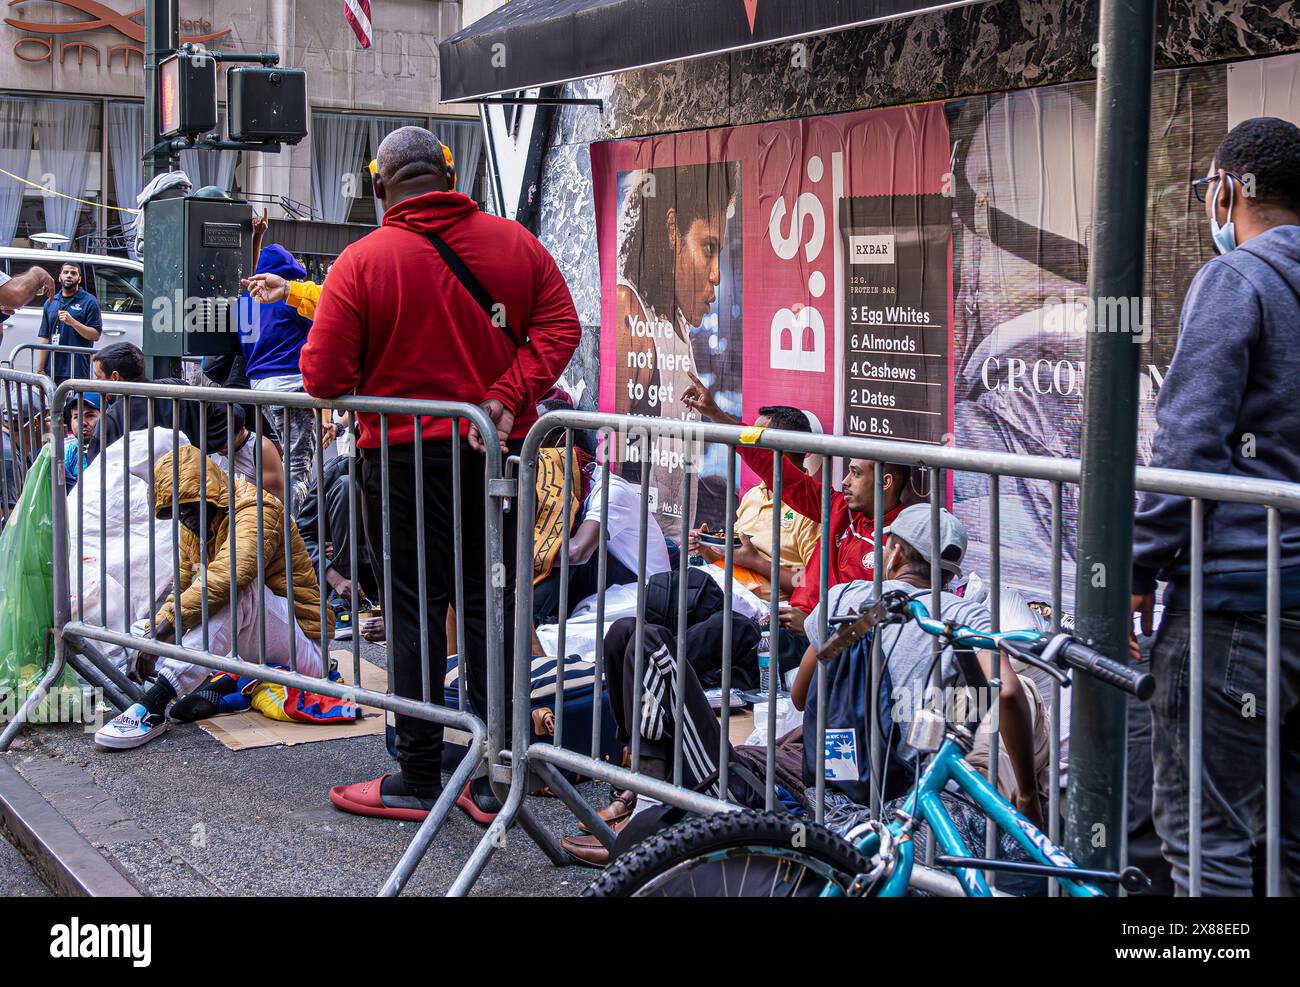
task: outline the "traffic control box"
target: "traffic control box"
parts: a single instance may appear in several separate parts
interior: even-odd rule
[[[152,201],[145,205],[144,280],[146,307],[144,325],[144,351],[147,356],[182,357],[235,354],[240,353],[239,333],[241,282],[251,271],[252,207],[244,201],[194,196]]]

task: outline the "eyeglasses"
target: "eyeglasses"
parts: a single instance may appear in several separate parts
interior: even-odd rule
[[[1210,186],[1218,181],[1218,175],[1200,178],[1191,182],[1192,191],[1197,201],[1201,203],[1206,202]],[[1241,179],[1233,173],[1228,172],[1224,172],[1225,176],[1234,180],[1241,185]]]

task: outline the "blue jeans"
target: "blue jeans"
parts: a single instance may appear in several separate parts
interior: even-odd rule
[[[1300,709],[1300,608],[1282,611],[1280,634],[1280,711],[1265,708],[1266,653],[1265,646],[1266,621],[1263,613],[1204,613],[1203,678],[1202,894],[1245,897],[1252,894],[1252,852],[1263,853],[1266,830],[1265,799],[1267,715],[1281,717],[1281,866],[1294,891],[1300,892]],[[1157,687],[1151,703],[1153,726],[1153,809],[1155,825],[1179,895],[1188,894],[1189,753],[1190,612],[1165,611],[1151,660]]]

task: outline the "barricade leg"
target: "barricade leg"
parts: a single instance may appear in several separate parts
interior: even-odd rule
[[[508,829],[515,823],[523,806],[525,792],[524,773],[526,766],[521,764],[515,773],[506,798],[499,813],[484,833],[474,850],[448,891],[449,897],[460,897],[468,894],[482,872],[495,849],[504,846]],[[546,845],[538,843],[545,850]]]
[[[65,667],[67,655],[66,646],[60,637],[55,636],[55,656],[49,668],[33,690],[28,694],[10,722],[6,724],[0,734],[0,753],[7,751],[13,740],[26,722],[31,712],[47,695],[50,686],[60,675]]]
[[[462,758],[432,809],[379,893],[379,897],[394,897],[399,895],[427,851],[442,824],[451,811],[460,792],[473,775],[482,761],[486,727],[476,721],[466,755]]]
[[[125,711],[135,700],[119,690],[115,683],[104,674],[94,663],[69,649],[66,662],[87,682],[102,693],[104,697],[119,710]]]
[[[540,777],[551,790],[601,843],[607,849],[612,849],[617,834],[601,819],[590,805],[568,781],[562,773],[543,761],[534,761],[531,765],[532,770]]]

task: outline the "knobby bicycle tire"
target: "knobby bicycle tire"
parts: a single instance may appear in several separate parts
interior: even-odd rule
[[[583,893],[593,897],[630,897],[645,893],[671,894],[673,887],[663,885],[674,878],[674,872],[691,879],[690,887],[699,893],[693,878],[698,868],[712,867],[715,873],[705,875],[707,887],[714,878],[722,877],[723,896],[760,896],[767,874],[750,875],[748,850],[772,872],[771,891],[779,886],[794,894],[817,894],[825,884],[825,871],[832,871],[841,878],[841,886],[871,868],[868,859],[848,842],[811,820],[772,812],[743,810],[687,819],[642,842],[612,864]],[[745,859],[745,870],[737,886],[734,872],[731,887],[727,886],[725,872],[730,862]],[[801,876],[795,881],[795,865],[813,876],[807,881]],[[777,881],[781,868],[788,872],[784,881]]]

